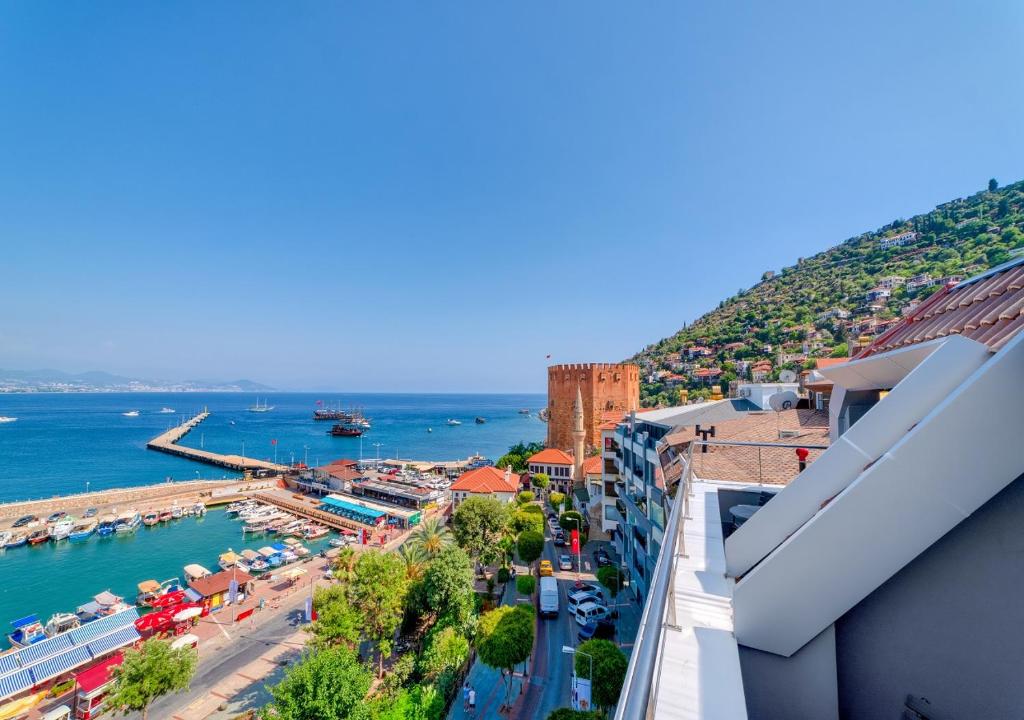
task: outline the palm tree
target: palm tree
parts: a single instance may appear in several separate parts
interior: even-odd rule
[[[334,561],[334,575],[339,581],[348,582],[354,577],[355,568],[358,557],[354,549],[349,546],[341,548]]]
[[[453,542],[452,534],[439,518],[427,518],[413,532],[410,537],[410,543],[418,548],[429,558],[436,557],[444,547]]]
[[[406,572],[406,576],[410,581],[414,581],[418,580],[422,577],[428,563],[426,554],[419,546],[406,542],[397,551],[405,564]]]

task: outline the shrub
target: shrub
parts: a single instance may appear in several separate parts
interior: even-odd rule
[[[532,595],[536,588],[536,579],[531,575],[519,575],[516,579],[516,588],[519,593],[526,596]]]
[[[559,524],[564,530],[569,531],[577,529],[581,531],[581,535],[585,531],[586,527],[583,516],[578,512],[574,510],[570,510],[562,513],[559,517]],[[583,536],[580,541],[583,542]]]
[[[498,582],[502,584],[506,584],[510,578],[509,568],[503,566],[498,569],[497,576]]]
[[[548,497],[549,505],[557,512],[560,510],[565,501],[566,497],[563,493],[557,492],[551,492]]]
[[[518,493],[517,500],[520,504],[525,505],[529,504],[533,502],[535,498],[535,493],[529,490],[525,490]]]

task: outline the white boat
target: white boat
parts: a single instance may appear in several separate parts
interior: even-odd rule
[[[248,408],[248,412],[263,413],[269,412],[273,410],[275,406],[269,406],[265,399],[263,405],[260,405],[258,396],[257,399],[256,404]]]
[[[44,627],[44,632],[47,637],[53,637],[61,633],[75,629],[81,625],[81,620],[77,615],[70,613],[55,613],[48,621]]]
[[[175,409],[174,409],[167,407],[162,407],[158,412],[158,414],[172,414],[176,412]]]
[[[232,567],[237,565],[242,559],[240,555],[229,549],[228,551],[220,555],[218,563],[219,567],[223,570],[230,570]]]
[[[49,529],[50,538],[55,541],[66,539],[72,532],[75,528],[76,522],[74,518],[70,517],[65,517],[57,522],[52,524]]]
[[[447,425],[452,426],[457,426],[462,424],[460,420],[454,419],[449,418],[447,421]]]
[[[142,523],[141,515],[137,512],[133,511],[124,515],[120,516],[114,526],[114,530],[115,534],[125,534],[135,532]]]
[[[203,566],[198,564],[187,564],[183,569],[186,584],[187,583],[212,575],[211,571],[207,569]]]
[[[172,518],[176,519],[180,519],[183,515],[183,508],[177,505],[173,506],[171,511],[172,515]]]
[[[138,417],[141,413],[137,410],[133,410],[122,413],[123,416],[128,417]]]
[[[205,504],[201,502],[197,502],[192,506],[190,514],[196,517],[204,517],[207,511]]]
[[[8,423],[15,422],[18,418],[16,417],[4,416],[0,416],[0,423]]]

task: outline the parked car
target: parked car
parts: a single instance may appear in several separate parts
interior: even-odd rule
[[[52,523],[57,521],[64,517],[67,513],[64,511],[57,511],[48,516],[46,523]]]
[[[576,607],[574,615],[578,625],[583,626],[591,622],[596,622],[602,619],[612,617],[612,612],[606,607],[593,602],[585,602]]]
[[[19,518],[12,526],[16,528],[25,526],[32,522],[36,521],[38,518],[34,515],[26,515]]]
[[[553,567],[551,561],[545,559],[540,561],[539,569],[539,573],[541,577],[548,576],[553,576]]]
[[[589,592],[597,595],[603,598],[604,588],[601,584],[593,581],[578,581],[575,588],[570,591],[570,595],[581,592]]]
[[[553,542],[557,546],[563,547],[567,544],[566,538],[564,532],[558,531],[560,532],[555,533]]]
[[[97,508],[87,508],[83,515],[84,518],[91,518],[96,516],[98,511]]]
[[[599,548],[595,553],[595,562],[600,567],[608,566],[613,564],[611,557],[604,548]]]
[[[603,597],[597,594],[589,592],[577,592],[569,595],[567,601],[567,607],[570,612],[575,612],[576,608],[583,604],[590,603],[604,606],[604,601]]]
[[[594,622],[590,622],[580,628],[578,632],[578,640],[585,641],[594,638],[613,640],[615,636],[615,627],[614,622],[607,618]]]
[[[573,561],[571,555],[565,554],[561,554],[558,559],[559,569],[562,570],[573,570]]]

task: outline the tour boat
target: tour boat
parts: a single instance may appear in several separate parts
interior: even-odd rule
[[[174,409],[167,407],[163,407],[157,412],[160,414],[172,414],[176,412]]]
[[[0,423],[9,423],[17,421],[17,417],[4,416],[0,416]]]
[[[81,625],[81,620],[77,615],[69,613],[55,613],[48,621],[44,627],[44,632],[47,637],[52,638],[59,634],[75,629]]]
[[[95,595],[93,600],[77,608],[76,614],[81,621],[88,622],[117,613],[128,608],[122,597],[118,596],[108,590]]]
[[[36,545],[47,542],[50,538],[49,532],[45,529],[37,529],[30,534],[27,539],[28,544],[32,545]]]
[[[308,540],[311,540],[319,538],[329,534],[329,530],[325,527],[313,524],[310,524],[305,527],[303,531],[303,537]]]
[[[96,522],[85,522],[74,526],[67,538],[72,542],[78,542],[86,540],[92,535],[96,527]]]
[[[223,570],[229,570],[238,563],[241,558],[242,557],[233,551],[230,548],[228,551],[220,555],[218,563],[219,567]]]
[[[24,648],[41,641],[47,639],[44,629],[37,616],[33,614],[11,622],[11,626],[15,629],[7,637],[10,644],[16,648]]]
[[[446,423],[449,426],[457,426],[462,424],[460,420],[449,418]]]
[[[141,413],[137,410],[133,410],[122,413],[123,416],[128,417],[138,417]]]
[[[142,521],[145,526],[153,526],[158,524],[159,520],[158,513],[154,511],[147,511],[143,516]]]
[[[275,406],[269,406],[265,399],[262,407],[259,402],[259,398],[257,396],[256,404],[248,408],[248,412],[260,413],[264,413],[269,412],[273,410]]]
[[[11,548],[20,547],[26,544],[27,540],[27,535],[22,532],[17,533],[13,533],[4,545],[5,548]]]
[[[365,429],[361,426],[349,423],[334,424],[328,434],[338,437],[358,437],[362,435]]]
[[[112,535],[115,531],[116,517],[108,514],[101,517],[96,530],[97,535],[104,537]]]
[[[134,533],[142,523],[141,515],[137,512],[132,511],[118,518],[115,524],[114,529],[115,534],[123,534]]]
[[[190,583],[196,580],[212,575],[211,571],[207,569],[203,566],[198,564],[189,564],[183,567],[185,582]]]
[[[68,515],[50,526],[49,530],[50,538],[55,541],[59,541],[68,538],[75,527],[75,519]]]

